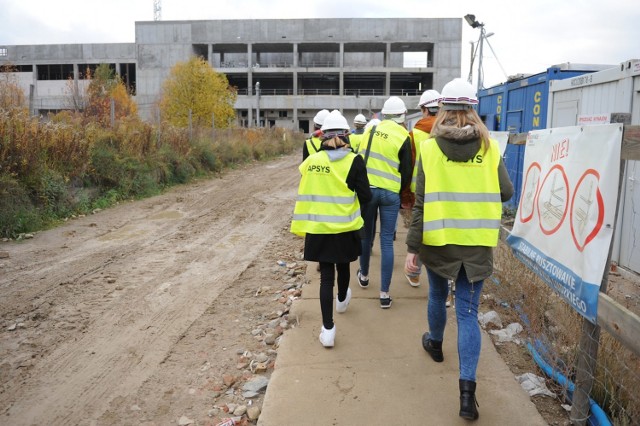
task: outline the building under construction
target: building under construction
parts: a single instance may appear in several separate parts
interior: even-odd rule
[[[0,65],[11,65],[27,97],[32,114],[44,114],[70,108],[70,90],[83,90],[87,86],[86,71],[106,62],[119,75],[135,97],[141,118],[151,121],[158,119],[157,103],[163,82],[174,65],[196,55],[203,57],[218,71],[225,74],[238,93],[235,107],[237,124],[243,126],[258,126],[257,115],[261,126],[278,126],[308,131],[313,117],[319,109],[339,109],[349,120],[360,112],[369,118],[380,110],[385,100],[392,95],[401,96],[410,111],[417,108],[419,96],[426,89],[441,90],[445,83],[461,75],[461,51],[462,19],[386,18],[382,19],[345,18],[341,19],[154,21],[135,22],[135,43],[0,46]]]

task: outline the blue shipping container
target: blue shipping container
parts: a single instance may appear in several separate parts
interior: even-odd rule
[[[501,84],[485,90],[480,91],[479,96],[478,113],[487,127],[491,131],[504,131],[502,125],[502,118],[504,95],[506,88],[506,84]]]
[[[561,65],[548,68],[545,72],[478,91],[478,113],[490,130],[505,131],[512,133],[519,133],[546,128],[547,108],[550,81],[570,78],[595,71],[603,67],[582,70],[566,69],[569,65]],[[515,189],[514,195],[511,200],[503,204],[510,209],[517,209],[521,195],[522,173],[524,157],[524,145],[520,146],[508,145],[505,154],[505,162]]]

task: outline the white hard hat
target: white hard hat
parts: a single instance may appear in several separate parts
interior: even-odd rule
[[[442,91],[440,100],[442,109],[447,110],[452,110],[471,109],[474,105],[478,104],[478,100],[476,96],[476,91],[470,83],[461,78],[456,78],[444,86]]]
[[[386,100],[381,111],[384,115],[396,115],[405,114],[407,111],[404,101],[400,98],[396,96],[392,96]]]
[[[346,119],[342,115],[339,111],[332,111],[324,120],[324,122],[321,128],[322,131],[325,132],[333,130],[344,130],[349,131],[350,127]]]
[[[365,124],[368,122],[363,114],[359,114],[355,116],[354,121],[355,124]]]
[[[322,126],[325,119],[329,114],[330,113],[327,109],[323,109],[323,110],[318,111],[318,113],[314,116],[313,121],[316,125],[321,126]]]
[[[367,129],[375,125],[378,125],[380,122],[380,120],[376,118],[372,118],[365,126],[365,129]]]
[[[439,92],[431,89],[424,92],[421,96],[419,102],[418,107],[423,107],[428,108],[437,107],[441,96]]]

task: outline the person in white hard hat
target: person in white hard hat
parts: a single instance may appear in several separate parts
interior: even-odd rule
[[[429,139],[431,130],[436,118],[439,108],[440,93],[436,90],[430,89],[422,93],[418,105],[422,112],[422,116],[416,123],[413,128],[409,133],[411,138],[412,144],[413,172],[411,184],[409,188],[403,188],[403,192],[401,193],[402,211],[410,213],[415,200],[415,183],[417,175],[416,160],[419,156],[420,152],[420,144],[425,140]],[[417,261],[418,271],[414,273],[406,270],[404,272],[409,284],[414,287],[420,286],[420,278],[422,269],[422,265],[418,257]],[[449,300],[447,305],[449,307]]]
[[[321,128],[323,124],[325,119],[330,113],[326,108],[317,112],[313,119],[314,129],[304,143],[303,148],[302,160],[304,161],[309,155],[319,151],[320,150],[321,138],[322,133]]]
[[[380,295],[380,307],[386,309],[391,307],[390,285],[393,272],[394,254],[393,240],[400,207],[400,196],[401,188],[410,185],[412,171],[411,146],[408,132],[404,126],[405,117],[407,110],[403,101],[399,97],[393,96],[386,100],[381,111],[385,118],[377,125],[371,126],[365,131],[358,153],[364,157],[370,183],[372,187],[372,200],[364,208],[365,234],[362,240],[362,254],[360,258],[360,268],[357,273],[358,280],[361,287],[367,288],[369,284],[369,273],[371,249],[371,243],[376,215],[379,217],[380,225],[379,237],[381,254]]]
[[[363,114],[357,114],[354,119],[353,124],[354,124],[354,128],[349,136],[350,140],[350,144],[353,150],[356,154],[358,152],[362,137],[364,133],[365,128],[367,121]]]
[[[421,143],[416,186],[416,199],[406,240],[408,252],[405,262],[405,269],[416,272],[418,255],[427,269],[429,282],[428,309],[428,331],[422,335],[422,346],[436,363],[444,360],[442,346],[447,318],[446,301],[449,287],[448,280],[455,280],[456,302],[455,306],[458,344],[460,405],[459,416],[471,421],[479,417],[476,399],[476,372],[480,354],[481,336],[477,316],[484,281],[493,271],[493,249],[498,243],[503,201],[510,200],[514,190],[501,156],[498,142],[489,138],[489,132],[473,107],[478,103],[474,87],[459,77],[446,84],[441,93],[440,108],[429,139]]]
[[[291,227],[291,232],[305,237],[304,252],[304,260],[320,262],[320,290],[319,294],[322,317],[322,324],[319,340],[324,347],[333,347],[335,343],[336,329],[333,319],[333,290],[336,279],[338,288],[335,305],[336,312],[341,313],[346,311],[351,298],[350,279],[350,263],[356,260],[361,252],[360,231],[364,223],[361,214],[361,205],[366,204],[371,198],[371,191],[363,158],[353,153],[349,144],[349,126],[347,121],[337,110],[327,116],[322,127],[323,135],[319,152],[310,155],[299,167],[302,176],[299,186]]]
[[[365,131],[371,127],[379,124],[381,120],[377,118],[371,118],[373,119],[369,120],[365,126]]]

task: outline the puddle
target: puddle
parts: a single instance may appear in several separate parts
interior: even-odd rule
[[[147,233],[149,231],[138,229],[132,225],[128,225],[118,230],[107,234],[106,234],[98,238],[98,240],[103,241],[121,240],[136,237],[141,236]]]
[[[183,216],[181,212],[175,211],[165,211],[153,215],[148,217],[151,220],[155,220],[174,219],[179,219]]]

